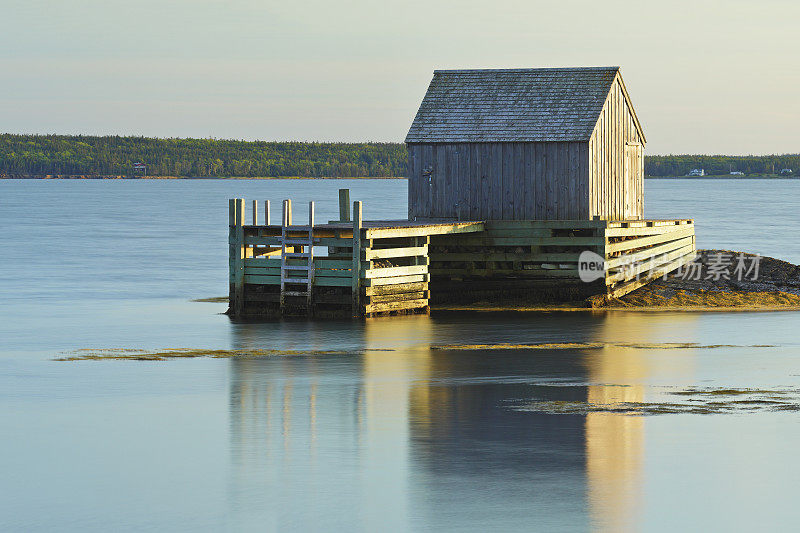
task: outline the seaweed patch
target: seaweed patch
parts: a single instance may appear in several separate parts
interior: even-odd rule
[[[541,350],[576,349],[601,349],[611,347],[633,349],[703,349],[726,348],[761,348],[774,347],[778,345],[745,345],[723,344],[701,344],[692,342],[686,343],[619,343],[597,342],[564,342],[562,343],[537,343],[515,344],[507,343],[485,344],[449,344],[431,345],[431,350],[522,350],[526,349]]]
[[[282,356],[357,355],[373,351],[393,351],[385,349],[379,349],[344,351],[296,350],[254,349],[196,349],[184,348],[166,349],[155,351],[125,348],[115,349],[99,349],[88,348],[71,351],[52,360],[57,361],[115,360],[160,361],[185,358],[249,358],[253,359]]]
[[[648,402],[624,401],[603,403],[586,400],[559,401],[538,399],[509,402],[508,408],[520,412],[531,412],[555,415],[583,415],[598,413],[636,416],[670,414],[723,414],[788,411],[800,411],[800,391],[792,389],[711,388],[691,388],[669,393],[686,399],[682,401]]]

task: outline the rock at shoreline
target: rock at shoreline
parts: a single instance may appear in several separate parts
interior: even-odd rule
[[[659,307],[682,308],[800,308],[800,266],[773,258],[726,250],[698,250],[694,266],[686,267],[671,273],[666,279],[660,278],[622,297],[603,304],[592,298],[589,303],[595,307],[618,308],[638,308]]]

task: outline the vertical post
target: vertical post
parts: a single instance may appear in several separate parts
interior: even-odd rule
[[[425,309],[425,313],[430,314],[430,261],[430,257],[428,253],[430,241],[430,236],[421,236],[413,239],[415,246],[424,248],[423,255],[414,257],[414,265],[427,265],[426,272],[424,275],[425,285],[423,286],[427,287],[423,294],[424,298],[428,300],[428,304]]]
[[[235,315],[235,305],[236,291],[235,286],[236,256],[237,252],[236,243],[236,231],[235,227],[236,215],[236,199],[229,199],[229,312]]]
[[[245,254],[244,231],[244,211],[245,203],[244,199],[236,199],[235,220],[235,261],[234,284],[235,288],[234,311],[235,316],[239,316],[243,313],[244,305],[244,262]]]
[[[271,225],[271,216],[270,203],[269,199],[264,201],[265,225],[268,225],[267,226]]]
[[[350,198],[349,189],[339,189],[339,222],[350,222]]]
[[[282,222],[282,226],[284,226],[283,233],[285,239],[286,227],[291,226],[292,222],[292,207],[290,198],[283,201]],[[291,253],[295,251],[293,247],[287,247],[283,244],[283,249]]]
[[[252,224],[255,226],[259,225],[258,224],[258,201],[253,199],[252,204]]]
[[[283,314],[285,307],[285,293],[286,283],[285,281],[287,273],[286,264],[286,254],[288,250],[285,242],[287,239],[287,226],[288,214],[290,209],[289,200],[284,200],[282,204],[281,233],[281,273],[280,298],[279,302],[280,306],[281,314]]]
[[[353,204],[353,236],[352,255],[353,259],[352,268],[352,310],[353,316],[362,316],[362,311],[360,304],[360,289],[361,283],[360,279],[361,273],[361,241],[362,219],[362,202],[356,200]]]
[[[313,246],[315,215],[315,203],[311,200],[309,203],[308,218],[308,239],[309,245],[308,249],[307,264],[308,268],[307,273],[307,313],[308,317],[313,316],[313,304],[312,297],[315,273]]]

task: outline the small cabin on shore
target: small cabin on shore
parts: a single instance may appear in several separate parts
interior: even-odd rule
[[[627,220],[643,218],[643,150],[646,139],[617,66],[569,68],[463,70],[436,70],[405,140],[408,152],[408,206],[410,219],[503,220]]]

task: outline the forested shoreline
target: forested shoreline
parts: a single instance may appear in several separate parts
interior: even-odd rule
[[[89,136],[0,134],[0,177],[80,176],[85,177],[140,176],[203,177],[389,177],[405,175],[406,153],[403,143],[332,143],[243,141],[239,140],[159,138],[111,136]],[[761,176],[777,174],[783,169],[791,169],[794,176],[800,173],[800,154],[753,156],[687,155],[645,156],[645,175],[652,177],[686,176],[691,169],[704,169],[706,175],[728,175],[732,172]],[[145,163],[146,169],[144,173],[133,168],[135,163]]]

